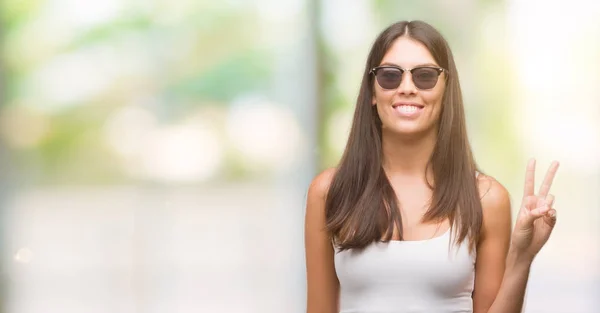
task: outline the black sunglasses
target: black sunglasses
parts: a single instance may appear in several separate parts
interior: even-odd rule
[[[412,79],[415,86],[416,87],[421,90],[426,90],[434,88],[438,80],[439,75],[443,72],[447,72],[448,71],[440,67],[428,66],[422,66],[411,69],[404,69],[397,66],[387,65],[383,66],[379,66],[371,69],[370,73],[375,75],[377,81],[380,86],[385,89],[396,89],[401,83],[404,72],[407,71],[411,73]]]

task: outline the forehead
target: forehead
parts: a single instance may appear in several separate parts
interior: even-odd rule
[[[380,64],[394,64],[406,68],[411,68],[419,65],[423,65],[427,64],[432,65],[438,65],[429,50],[421,43],[408,37],[403,36],[395,40],[393,44],[385,54]]]

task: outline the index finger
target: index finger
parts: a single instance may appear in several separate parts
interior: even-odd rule
[[[535,178],[535,170],[536,160],[532,158],[533,159],[530,159],[527,165],[525,179],[524,193],[524,197],[531,196],[535,195],[534,194]]]
[[[543,182],[541,186],[540,185],[539,195],[545,198],[548,194],[554,178],[556,173],[559,166],[559,162],[555,161],[553,161],[550,166],[547,172]]]

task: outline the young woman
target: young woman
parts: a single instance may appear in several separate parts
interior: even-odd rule
[[[478,171],[468,140],[458,73],[448,44],[437,30],[422,21],[393,23],[378,36],[368,56],[348,142],[338,167],[321,172],[309,186],[305,225],[305,240],[307,275],[307,313],[432,312],[521,313],[530,266],[535,256],[548,239],[556,221],[556,212],[552,207],[554,199],[549,190],[558,166],[557,162],[552,163],[538,192],[534,193],[535,160],[530,161],[526,170],[524,194],[516,224],[511,234],[511,210],[508,192],[498,181]]]

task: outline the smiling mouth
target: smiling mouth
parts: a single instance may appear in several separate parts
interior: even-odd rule
[[[417,109],[421,109],[424,108],[424,105],[422,105],[414,103],[396,103],[398,104],[394,104],[391,106],[395,109],[399,107],[413,107]]]
[[[413,103],[400,103],[392,105],[393,109],[397,112],[402,116],[407,116],[405,117],[413,116],[421,111],[424,107],[425,106]]]

